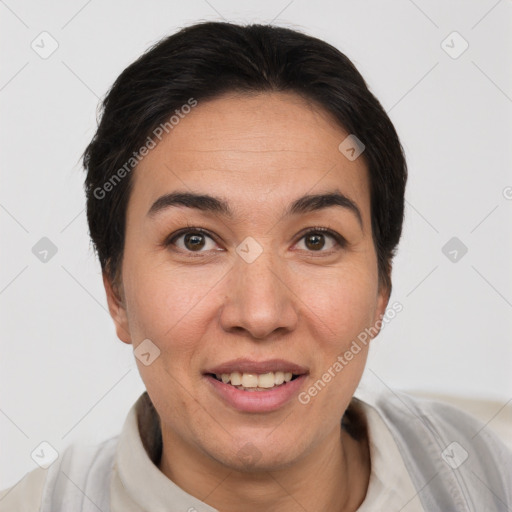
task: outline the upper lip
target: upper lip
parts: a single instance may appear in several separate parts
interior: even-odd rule
[[[273,359],[262,361],[257,361],[244,358],[238,358],[207,369],[204,373],[219,374],[230,374],[234,372],[260,374],[279,371],[286,372],[290,372],[295,375],[300,375],[308,373],[307,368],[292,362],[281,359]]]

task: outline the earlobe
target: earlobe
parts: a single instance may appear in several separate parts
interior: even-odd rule
[[[109,311],[115,325],[116,333],[119,339],[125,343],[130,344],[132,343],[131,337],[129,329],[127,313],[122,293],[118,290],[117,286],[113,285],[111,281],[107,276],[105,272],[103,272],[103,282],[105,289]]]
[[[383,283],[380,282],[378,292],[377,303],[375,312],[375,316],[373,320],[373,324],[374,328],[378,330],[377,334],[373,337],[377,336],[380,332],[383,322],[383,318],[386,312],[387,305],[388,305],[391,293],[391,287]],[[389,279],[389,283],[391,282]]]
[[[385,289],[383,289],[379,295],[377,306],[377,311],[378,317],[379,319],[383,317],[386,311],[387,306],[389,302],[390,294],[389,290]]]

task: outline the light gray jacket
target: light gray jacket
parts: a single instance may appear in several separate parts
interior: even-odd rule
[[[377,394],[364,396],[363,400],[378,412],[393,435],[425,510],[431,512],[512,512],[512,453],[498,437],[487,429],[484,424],[451,406],[435,402],[413,398],[407,394],[385,390]],[[86,512],[109,511],[109,484],[117,443],[117,436],[99,444],[95,451],[80,449],[74,446],[67,449],[59,460],[50,467],[46,480],[40,512]],[[64,472],[67,478],[59,478],[60,472]],[[84,493],[90,498],[84,500]]]

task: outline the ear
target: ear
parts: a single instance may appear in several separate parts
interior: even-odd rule
[[[386,311],[390,296],[391,292],[391,286],[379,281],[379,284],[377,298],[377,303],[375,313],[373,320],[373,324],[374,330],[377,330],[377,332],[373,338],[379,334],[382,326],[382,319]],[[391,283],[391,268],[388,268],[389,283]]]
[[[114,322],[118,338],[125,343],[130,344],[132,343],[129,327],[125,303],[122,291],[119,291],[117,286],[113,284],[107,276],[105,272],[103,272],[103,283],[105,288],[109,311]]]

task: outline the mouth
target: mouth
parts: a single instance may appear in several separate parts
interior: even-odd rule
[[[255,392],[267,391],[285,385],[301,376],[290,372],[277,371],[275,372],[267,372],[262,374],[250,373],[236,371],[231,373],[214,374],[210,373],[206,374],[220,382],[227,384],[239,390],[251,392]]]
[[[309,372],[308,368],[286,361],[277,359],[258,362],[245,359],[238,359],[206,370],[202,373],[210,387],[211,391],[227,405],[242,412],[262,413],[274,411],[291,402],[293,397],[298,394],[304,383]]]

